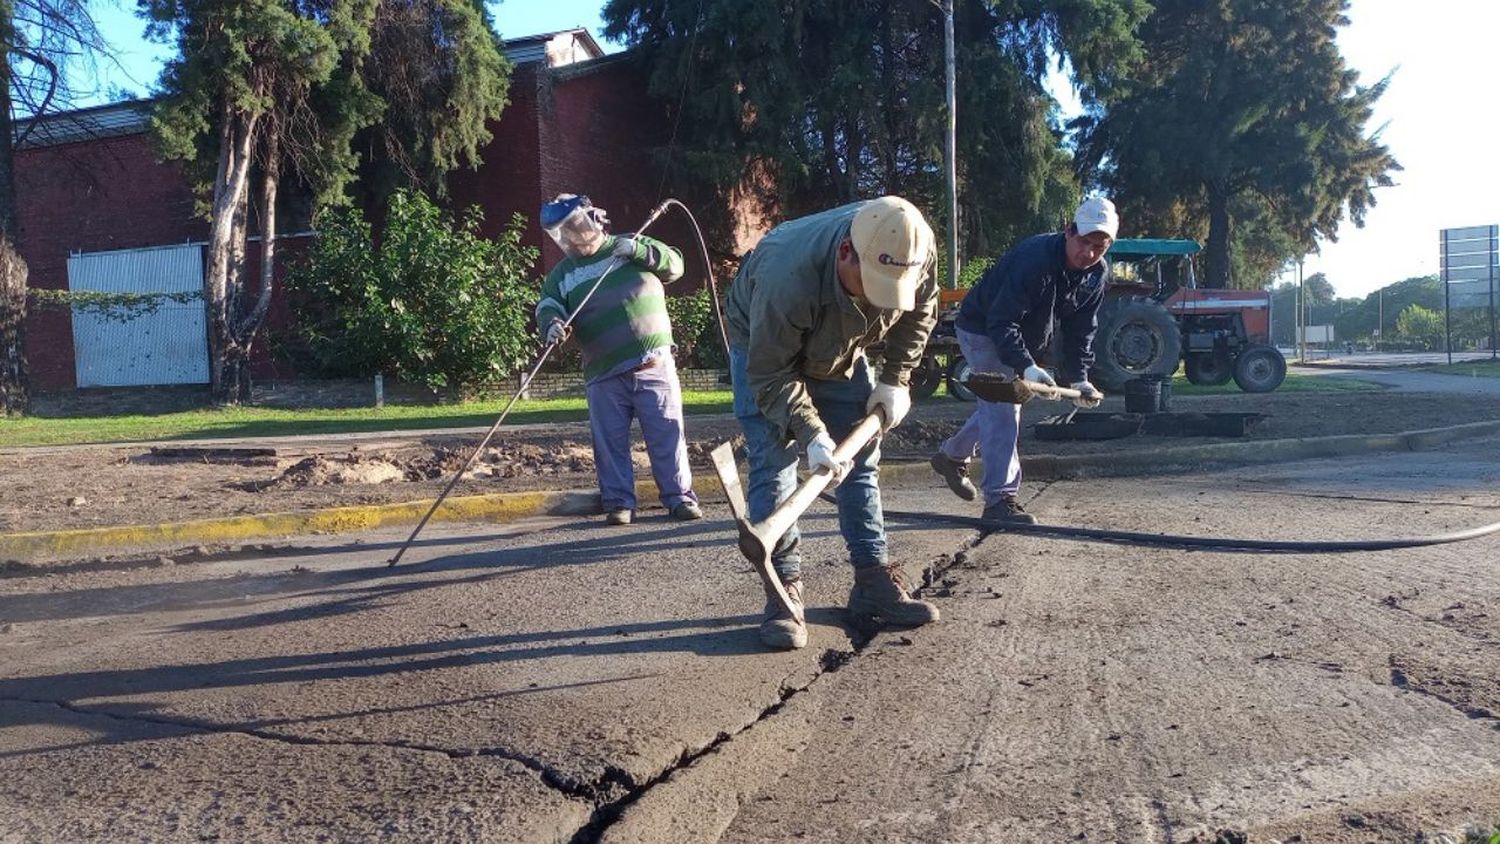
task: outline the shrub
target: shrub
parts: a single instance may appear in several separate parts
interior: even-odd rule
[[[288,287],[303,299],[298,328],[302,340],[326,375],[365,376],[381,372],[434,389],[464,392],[512,374],[529,358],[537,343],[528,327],[539,287],[530,275],[538,250],[520,244],[526,220],[518,213],[497,240],[480,237],[481,213],[473,207],[456,222],[420,192],[400,191],[391,197],[380,244],[375,244],[370,226],[356,209],[326,210],[317,221],[319,234],[308,255],[288,278]]]

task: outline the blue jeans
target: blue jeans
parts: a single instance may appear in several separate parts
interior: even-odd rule
[[[980,483],[986,506],[994,505],[1006,497],[1017,495],[1022,479],[1022,469],[1017,446],[1022,405],[978,400],[978,406],[960,430],[942,444],[941,451],[955,462],[966,462],[978,451],[984,463],[984,477]],[[993,342],[986,336],[958,329],[958,338],[961,350],[974,373],[993,373],[1012,376],[1014,372],[1000,361]]]
[[[734,346],[729,353],[735,413],[745,433],[749,467],[747,494],[748,516],[751,522],[763,521],[796,487],[799,450],[795,441],[782,442],[757,408],[748,385],[746,349]],[[878,437],[857,454],[851,469],[835,492],[841,532],[853,566],[858,569],[885,565],[889,560],[878,481],[879,445]],[[866,415],[866,403],[873,389],[873,379],[863,358],[849,381],[805,380],[814,406],[835,441],[841,441]],[[773,548],[772,563],[784,582],[801,576],[800,533],[795,523]]]
[[[606,377],[588,384],[586,388],[594,456],[603,510],[636,509],[635,476],[631,450],[631,428],[633,418],[639,420],[652,471],[662,502],[669,510],[685,501],[696,502],[687,454],[680,386],[674,360],[669,354],[655,365]]]

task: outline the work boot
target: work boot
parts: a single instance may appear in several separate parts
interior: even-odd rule
[[[889,625],[911,627],[924,625],[939,620],[939,609],[931,603],[911,598],[899,564],[856,569],[854,584],[849,595],[848,612],[851,622],[857,625],[879,618]]]
[[[983,521],[999,526],[1023,524],[1036,524],[1037,520],[1034,516],[1026,512],[1014,495],[1004,495],[997,503],[987,506],[981,517]]]
[[[609,525],[628,525],[632,523],[634,518],[634,511],[628,508],[616,508],[610,510],[606,513],[605,520]]]
[[[698,520],[703,518],[703,512],[698,504],[689,500],[685,500],[671,508],[670,514],[673,519],[680,521],[689,521]]]
[[[977,492],[968,476],[968,461],[960,462],[954,460],[939,450],[931,459],[931,466],[946,482],[949,488],[960,498],[967,501],[975,500]]]
[[[800,622],[791,614],[785,610],[775,596],[768,594],[764,614],[764,620],[759,627],[759,635],[762,642],[769,648],[780,650],[799,649],[805,647],[807,640],[807,630],[804,622]],[[783,584],[793,605],[800,609],[804,607],[804,591],[803,582],[799,578]]]

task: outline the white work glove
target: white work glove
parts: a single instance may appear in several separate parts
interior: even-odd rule
[[[882,414],[882,431],[887,432],[900,424],[911,408],[912,400],[909,388],[880,383],[876,385],[867,401],[866,413],[875,413],[879,409]]]
[[[1073,399],[1073,403],[1080,408],[1091,409],[1099,406],[1103,399],[1103,394],[1087,380],[1071,383],[1071,388],[1077,390],[1081,393],[1080,397]]]
[[[550,345],[560,345],[567,337],[569,330],[562,319],[557,318],[553,318],[546,330],[544,336],[546,343]]]
[[[633,260],[636,254],[636,241],[634,238],[621,236],[616,238],[616,243],[612,251],[612,255],[627,260]]]
[[[849,463],[841,464],[835,461],[833,454],[836,444],[826,432],[817,435],[806,447],[807,464],[809,472],[815,472],[822,467],[828,467],[832,473],[832,478],[829,487],[837,486],[843,479],[849,468]]]
[[[1026,368],[1023,374],[1023,379],[1032,382],[1050,386],[1056,386],[1055,380],[1046,370],[1035,364],[1032,364]]]

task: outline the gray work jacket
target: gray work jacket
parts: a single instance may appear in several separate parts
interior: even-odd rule
[[[937,288],[931,259],[924,270],[913,311],[883,310],[853,298],[841,287],[836,274],[837,248],[864,202],[857,202],[782,224],[767,234],[743,262],[727,296],[726,315],[731,343],[748,351],[749,385],[758,409],[781,434],[804,445],[826,430],[811,401],[804,379],[849,379],[867,346],[885,340],[880,382],[906,387],[912,370],[920,360],[937,315]]]

